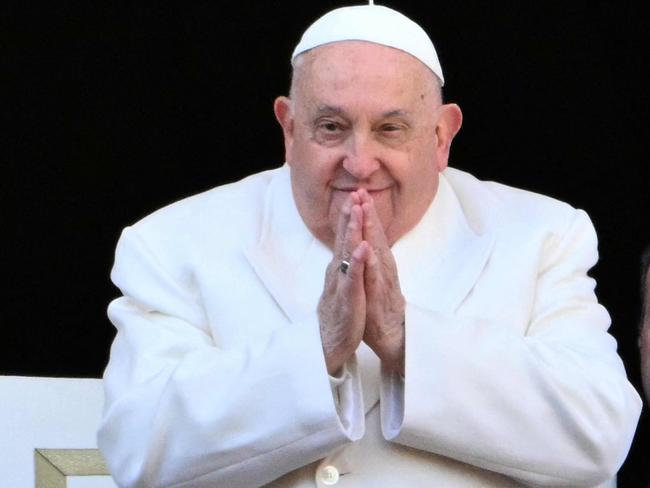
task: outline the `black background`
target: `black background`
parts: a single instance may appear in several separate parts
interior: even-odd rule
[[[6,33],[1,80],[2,160],[3,305],[0,318],[3,334],[0,374],[86,377],[99,377],[106,363],[113,330],[105,315],[106,304],[118,294],[108,278],[119,230],[164,204],[262,169],[276,167],[284,161],[281,134],[272,114],[272,99],[288,90],[290,53],[306,25],[328,10],[351,2],[245,1],[234,4],[211,1],[117,3],[8,1],[0,5],[0,31]],[[426,28],[436,44],[446,77],[445,98],[462,106],[465,123],[452,149],[451,164],[479,176],[555,196],[589,212],[599,233],[601,260],[593,272],[598,281],[597,293],[613,317],[612,329],[632,382],[641,390],[636,339],[639,310],[639,257],[644,246],[650,242],[648,179],[648,80],[644,75],[649,46],[647,10],[627,2],[604,1],[470,2],[394,1],[384,3],[402,11]],[[633,448],[619,476],[619,486],[641,486],[648,480],[649,415],[645,409]]]

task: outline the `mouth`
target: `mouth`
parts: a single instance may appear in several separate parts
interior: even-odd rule
[[[390,189],[390,185],[386,187],[376,188],[353,187],[348,187],[334,188],[335,191],[343,192],[348,193],[359,190],[363,188],[372,196],[377,195],[385,191]]]
[[[389,190],[390,187],[383,187],[385,188],[371,189],[366,189],[370,195],[376,195],[388,190]]]

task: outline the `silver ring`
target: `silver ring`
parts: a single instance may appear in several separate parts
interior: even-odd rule
[[[350,264],[351,263],[345,260],[342,260],[339,267],[340,271],[344,274],[347,274]]]

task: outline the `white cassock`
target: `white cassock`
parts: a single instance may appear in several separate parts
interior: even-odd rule
[[[597,262],[597,240],[587,214],[550,198],[486,181],[451,168],[442,173],[438,193],[421,222],[393,246],[406,306],[406,358],[404,379],[382,374],[378,358],[363,343],[340,377],[327,376],[316,311],[332,252],[310,233],[299,216],[291,192],[287,165],[189,198],[158,211],[125,230],[118,244],[112,278],[124,295],[111,303],[108,314],[118,331],[105,374],[106,406],[98,443],[119,486],[159,486],[249,488],[265,485],[280,487],[441,487],[582,486],[610,485],[629,449],[641,408],[640,398],[628,381],[613,338],[607,332],[611,319],[594,295],[595,283],[586,273]]]

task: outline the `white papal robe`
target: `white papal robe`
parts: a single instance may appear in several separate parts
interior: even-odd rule
[[[118,330],[104,378],[106,402],[98,443],[119,486],[160,486],[250,488],[267,484],[278,487],[435,487],[592,486],[611,482],[628,452],[641,408],[640,398],[628,381],[613,338],[607,332],[611,319],[594,294],[595,281],[586,273],[597,262],[597,240],[588,215],[554,199],[475,178],[451,167],[441,174],[439,192],[420,223],[393,246],[406,306],[405,378],[382,374],[378,358],[363,343],[339,379],[328,377],[322,352],[316,309],[332,252],[312,236],[297,213],[287,165],[177,202],[125,229],[118,244],[112,278],[123,294],[109,305],[109,317]]]

